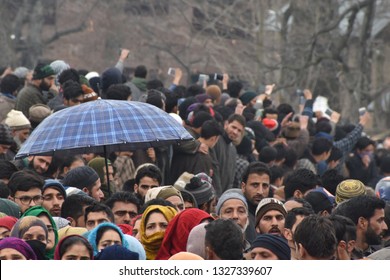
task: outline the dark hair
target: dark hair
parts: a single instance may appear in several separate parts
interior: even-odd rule
[[[294,149],[288,148],[287,147],[285,154],[285,160],[283,164],[286,167],[290,169],[293,169],[295,166],[297,162],[298,158],[298,156]]]
[[[317,156],[323,154],[323,153],[331,151],[333,144],[330,140],[329,140],[325,138],[321,137],[319,138],[315,138],[312,144],[311,150],[312,154]]]
[[[383,173],[390,173],[390,156],[388,155],[383,156],[380,160],[380,171]]]
[[[329,120],[325,118],[320,118],[322,119],[317,120],[316,125],[315,123],[316,132],[322,132],[330,134],[332,130],[332,127]]]
[[[325,161],[328,163],[332,161],[336,161],[341,159],[343,156],[343,155],[342,151],[338,148],[334,146],[332,146],[331,152],[329,158]]]
[[[266,174],[270,177],[271,177],[271,173],[269,168],[268,167],[268,166],[261,162],[251,162],[243,174],[242,178],[242,182],[244,182],[246,183],[250,174],[256,174],[261,175]]]
[[[89,206],[96,202],[93,198],[83,194],[75,194],[73,195],[67,196],[63,203],[61,207],[61,217],[66,219],[66,218],[70,217],[76,220],[80,217],[84,215],[84,210],[82,209],[86,206]]]
[[[102,212],[106,213],[108,218],[110,221],[110,222],[114,223],[115,217],[114,219],[114,215],[111,209],[106,205],[102,203],[96,202],[86,208],[85,210],[84,219],[86,223],[89,213],[94,212]]]
[[[162,181],[162,175],[161,171],[157,166],[153,165],[146,165],[138,170],[135,180],[135,183],[138,185],[143,177],[149,177],[157,180],[160,185]]]
[[[284,144],[280,143],[277,144],[273,146],[276,149],[277,153],[276,157],[276,161],[278,161],[278,162],[283,160],[284,158],[285,160],[285,156],[287,149],[287,148]]]
[[[375,209],[384,209],[386,205],[385,201],[379,198],[372,196],[363,195],[354,197],[338,205],[336,209],[332,212],[336,215],[341,215],[350,218],[357,225],[360,217],[362,217],[368,220],[375,214]]]
[[[10,193],[9,189],[6,183],[0,180],[0,198],[8,199],[7,198],[9,197]]]
[[[235,121],[237,121],[239,123],[245,128],[246,124],[246,122],[245,118],[241,115],[235,114],[231,114],[233,115],[230,115],[228,119],[227,120],[227,121],[229,124]]]
[[[374,141],[367,137],[363,137],[359,138],[355,145],[355,149],[363,150],[364,149],[370,145],[373,145],[375,148],[375,141]]]
[[[36,188],[42,189],[44,185],[44,181],[42,178],[32,171],[28,170],[21,170],[23,171],[18,171],[12,174],[12,175],[8,183],[8,189],[9,187],[11,197],[14,197],[16,192],[19,191],[27,192],[31,189]]]
[[[3,93],[13,94],[21,85],[20,79],[15,75],[13,74],[7,74],[7,75],[3,77],[0,81],[0,92]]]
[[[282,167],[275,165],[271,167],[270,168],[271,175],[270,178],[270,183],[273,184],[274,184],[277,179],[285,177],[284,176],[284,171]]]
[[[243,88],[243,84],[239,81],[230,81],[228,82],[227,93],[228,93],[230,97],[234,98],[238,98],[239,96],[239,94]]]
[[[13,174],[19,170],[12,162],[1,159],[0,160],[0,180],[3,179],[7,179],[9,180],[12,175]]]
[[[161,81],[157,79],[152,79],[154,80],[149,80],[146,84],[146,88],[147,90],[156,89],[156,90],[160,88],[163,88],[164,85],[163,85],[162,81]]]
[[[288,229],[292,229],[293,225],[295,224],[297,219],[296,217],[298,216],[302,216],[306,217],[314,214],[314,211],[311,209],[313,208],[301,207],[296,207],[298,208],[294,208],[287,212],[285,219],[285,223],[284,227]]]
[[[201,128],[205,121],[213,120],[213,118],[210,113],[202,110],[198,110],[196,113],[194,110],[193,115],[193,116],[190,121],[186,120],[186,123],[195,128]],[[199,106],[202,107],[204,106]]]
[[[146,78],[147,74],[147,70],[146,66],[142,65],[139,65],[135,68],[134,73],[134,77],[142,78]]]
[[[214,136],[218,136],[223,134],[224,131],[221,125],[215,120],[209,120],[205,122],[204,122],[202,126],[201,133],[201,137],[205,139],[208,139]]]
[[[335,195],[337,186],[339,183],[345,180],[344,176],[340,174],[338,170],[334,169],[330,169],[326,171],[325,171],[323,175],[321,176],[322,186],[332,194]]]
[[[164,199],[160,198],[156,198],[148,201],[143,205],[139,212],[141,214],[143,214],[148,207],[152,205],[169,206],[170,206],[176,209],[176,207],[170,202]]]
[[[186,99],[188,97],[194,97],[199,94],[205,93],[205,89],[201,86],[196,84],[193,84],[189,86],[188,85],[185,95]]]
[[[137,213],[140,209],[140,202],[138,198],[136,197],[134,193],[132,193],[124,191],[120,191],[115,193],[109,198],[105,201],[105,204],[112,209],[113,208],[115,203],[118,202],[129,203],[134,204],[137,208]]]
[[[288,175],[285,179],[285,186],[284,190],[285,194],[285,199],[287,200],[292,197],[294,196],[294,192],[297,190],[301,191],[302,194],[304,194],[309,190],[314,189],[317,185],[319,181],[317,175],[310,170],[303,168],[295,170],[293,172]]]
[[[297,227],[294,234],[294,238],[297,244],[301,244],[305,249],[310,256],[317,259],[330,259],[335,253],[337,245],[337,241],[334,228],[332,222],[328,218],[315,215],[310,215],[302,220],[302,221]]]
[[[259,152],[259,158],[258,160],[265,163],[269,163],[275,160],[276,160],[277,154],[277,150],[274,148],[270,146],[264,146]]]
[[[342,241],[348,242],[352,240],[356,240],[356,226],[350,218],[344,216],[338,215],[331,215],[329,218],[332,223],[335,230],[336,237],[338,244],[341,240]]]
[[[132,94],[131,89],[130,87],[124,84],[113,84],[107,89],[106,96],[107,99],[116,100],[123,100],[127,101],[130,95]]]
[[[220,259],[225,260],[243,260],[243,243],[244,239],[242,231],[237,224],[233,220],[227,219],[218,219],[211,222],[205,226],[206,233],[205,236],[205,244],[210,247]]]
[[[61,73],[58,77],[58,82],[62,85],[67,81],[71,80],[75,82],[80,83],[80,78],[79,74],[76,69],[71,68],[63,71]]]
[[[82,159],[81,155],[68,155],[68,156],[60,158],[58,157],[54,157],[53,160],[59,160],[60,162],[59,166],[59,170],[60,174],[63,174],[65,167],[69,167],[68,168],[76,161],[83,161],[84,163],[83,157]]]
[[[93,259],[93,249],[90,243],[84,237],[76,235],[66,238],[61,244],[59,249],[60,259],[65,254],[70,247],[76,244],[80,244],[85,246],[87,248],[89,255],[90,259]]]
[[[313,212],[314,215],[314,211],[311,204],[305,199],[304,198],[292,197],[290,199],[286,200],[286,202],[289,201],[293,200],[294,201],[303,205],[301,206],[308,209],[311,209]],[[299,208],[298,206],[297,208]]]
[[[63,97],[67,100],[70,100],[78,97],[83,95],[84,93],[80,84],[77,82],[70,80],[69,80],[62,84],[63,93]]]

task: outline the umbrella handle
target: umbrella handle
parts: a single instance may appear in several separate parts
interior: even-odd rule
[[[110,198],[111,194],[110,183],[109,177],[108,162],[108,157],[107,152],[105,144],[103,147],[105,156],[105,160],[106,174],[107,183],[108,191],[108,195]]]

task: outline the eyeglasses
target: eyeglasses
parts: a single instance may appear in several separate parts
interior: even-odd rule
[[[22,204],[25,205],[30,205],[31,201],[34,201],[34,203],[39,204],[41,204],[43,200],[43,196],[42,195],[38,195],[33,197],[27,196],[15,197],[15,199],[19,199]]]
[[[131,211],[120,210],[115,212],[114,211],[114,215],[116,215],[120,217],[122,217],[126,215],[126,214],[130,214],[129,215],[131,219],[135,218],[138,214],[138,213]]]

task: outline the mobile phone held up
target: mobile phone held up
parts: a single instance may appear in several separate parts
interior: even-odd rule
[[[223,74],[221,74],[215,73],[214,76],[214,80],[217,80],[222,81],[223,79]]]
[[[167,74],[171,76],[175,76],[175,68],[170,68],[169,67],[168,72]]]
[[[203,83],[204,81],[208,82],[210,78],[209,75],[205,74],[200,74],[198,80],[198,81]]]
[[[367,109],[365,107],[361,107],[360,109],[359,107],[359,115],[362,116],[366,113]]]

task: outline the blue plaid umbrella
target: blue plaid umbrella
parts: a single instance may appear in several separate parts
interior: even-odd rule
[[[125,151],[155,147],[177,143],[183,140],[192,140],[192,136],[170,115],[154,106],[146,103],[110,100],[98,100],[64,109],[53,114],[44,120],[32,133],[17,153],[16,158],[21,158],[32,155],[76,154],[93,153],[103,153],[108,154],[114,151]]]

